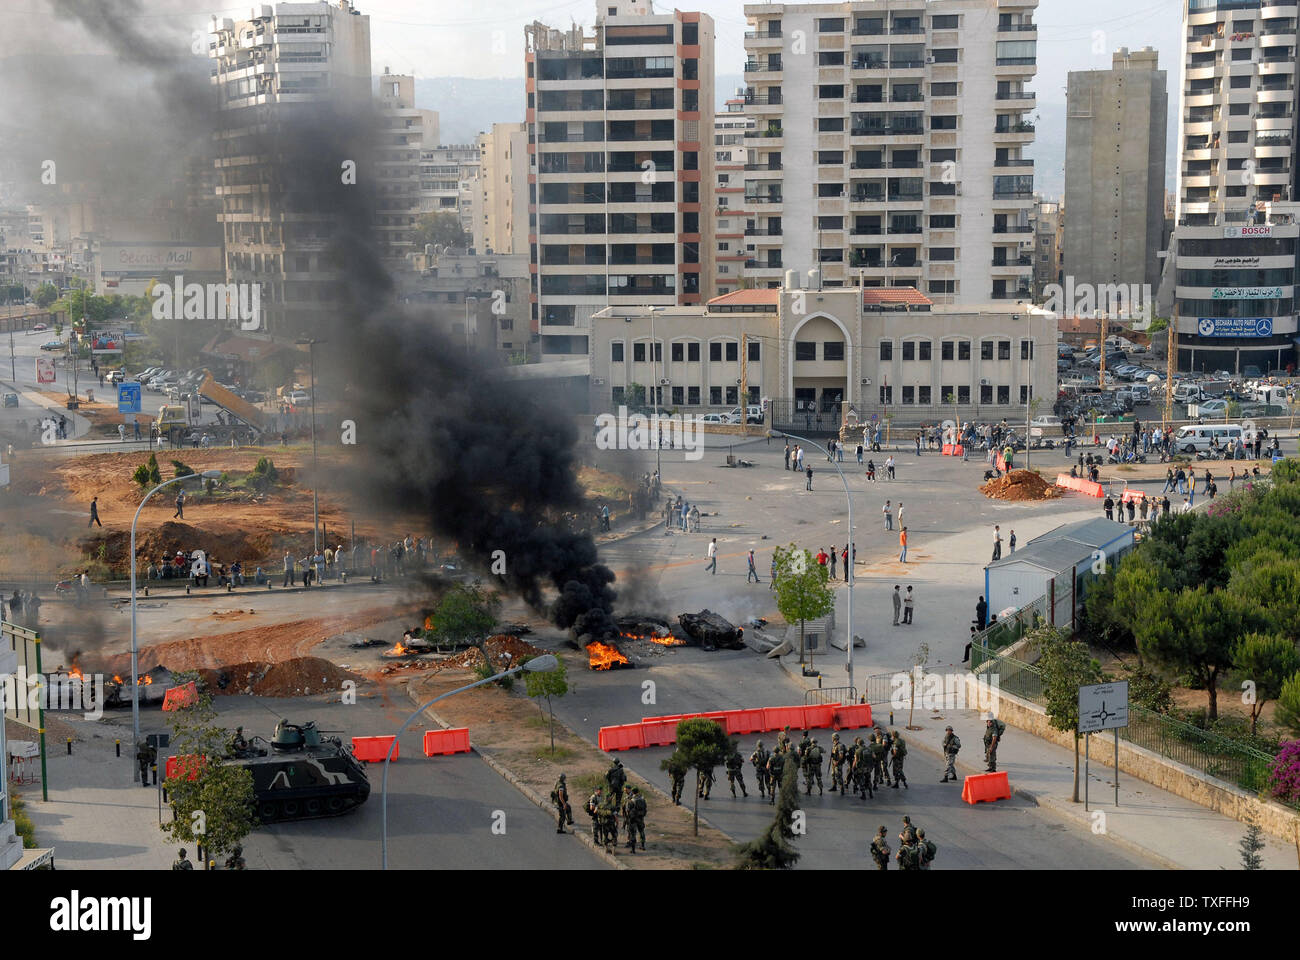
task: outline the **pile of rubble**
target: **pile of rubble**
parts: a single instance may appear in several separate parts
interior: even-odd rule
[[[1061,491],[1038,474],[1031,471],[1020,469],[989,481],[979,488],[989,498],[1011,501],[1038,501],[1060,497]]]
[[[344,681],[361,682],[364,678],[323,659],[314,657],[300,657],[276,663],[253,661],[199,671],[209,690],[217,694],[235,695],[240,694],[274,697],[291,697],[341,691]]]

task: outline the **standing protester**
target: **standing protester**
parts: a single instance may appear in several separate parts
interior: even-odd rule
[[[836,551],[832,544],[829,554],[830,571],[829,578],[832,581],[836,579],[836,568],[838,556]]]
[[[1000,559],[1002,551],[1002,538],[999,525],[995,525],[994,532],[994,543],[992,555],[992,561],[996,561]]]
[[[805,469],[806,483],[806,491],[813,491],[812,481],[813,483],[813,468],[809,466]]]
[[[747,556],[748,566],[747,584],[751,580],[756,583],[762,583],[757,574],[755,563],[754,550],[750,549]]]
[[[715,536],[711,541],[707,550],[708,562],[705,569],[715,575],[717,571],[717,541]]]
[[[976,609],[976,618],[978,631],[982,631],[986,628],[987,624],[988,605],[984,596],[980,595],[977,602]]]
[[[892,595],[893,615],[893,625],[900,625],[900,615],[902,604],[902,597],[900,592],[901,586],[896,584]]]
[[[1016,547],[1016,537],[1013,527],[1009,533],[1008,543],[1010,556],[1014,554]]]
[[[897,507],[897,515],[898,525],[903,528],[904,524],[904,505],[901,499]]]
[[[913,587],[909,584],[904,599],[904,610],[903,623],[910,626],[913,622]]]
[[[895,460],[892,454],[886,459],[886,475],[888,480],[893,480],[896,478],[895,471]]]
[[[884,517],[885,527],[885,531],[893,531],[893,516],[892,512],[891,501],[887,500],[882,510],[882,513]]]
[[[175,500],[176,511],[173,516],[173,519],[184,519],[183,510],[185,499],[184,489],[178,491]]]
[[[940,783],[956,782],[958,778],[955,768],[955,760],[961,746],[959,738],[955,735],[952,726],[946,726],[945,735],[942,742],[942,751],[946,760],[944,776]]]
[[[907,534],[908,528],[903,526],[899,535],[900,550],[899,563],[906,563],[908,539]]]
[[[93,526],[97,524],[101,527],[103,526],[98,513],[97,496],[92,499],[90,506],[90,519],[87,527]]]

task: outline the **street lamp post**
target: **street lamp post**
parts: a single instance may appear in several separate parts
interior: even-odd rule
[[[824,447],[804,437],[783,433],[779,437],[792,439],[812,446],[826,454],[839,474],[845,490],[848,513],[848,540],[849,554],[847,559],[848,573],[846,646],[846,671],[848,675],[850,688],[854,688],[853,645],[853,588],[855,581],[855,569],[854,554],[855,550],[853,517],[851,493],[847,483],[847,479],[838,463]]]
[[[1026,311],[1028,349],[1028,364],[1026,396],[1025,469],[1030,469],[1031,427],[1032,377],[1032,369],[1035,358],[1035,346],[1032,336],[1032,320],[1033,316],[1031,312]],[[1024,308],[1024,303],[1019,305]]]
[[[465,333],[467,354],[472,350],[471,341],[469,315],[469,305],[472,301],[477,309],[478,297],[470,296],[465,296]]]
[[[151,489],[145,496],[136,511],[131,525],[129,562],[131,566],[131,672],[132,694],[133,748],[138,746],[140,739],[139,710],[139,689],[140,685],[138,663],[137,618],[137,568],[136,545],[136,525],[142,509],[155,492],[168,485],[192,478],[192,473],[167,480]],[[209,470],[199,475],[204,479],[218,479],[221,475],[221,471]],[[133,776],[133,782],[139,775],[138,769]]]
[[[385,756],[381,788],[381,829],[382,869],[388,869],[387,842],[387,787],[390,762],[399,738],[411,723],[433,704],[447,697],[524,671],[531,672],[551,672],[557,668],[558,662],[554,655],[546,654],[530,660],[526,663],[506,671],[444,693],[424,703],[408,716],[395,735]]]
[[[662,436],[659,424],[659,401],[660,381],[658,353],[656,351],[657,341],[655,331],[655,315],[665,309],[661,306],[651,306],[650,313],[651,341],[650,346],[654,382],[651,387],[653,393],[654,401],[656,436],[655,446],[656,452],[656,472],[662,483],[661,454],[661,444]]]
[[[317,479],[318,474],[315,405],[316,390],[314,376],[314,347],[319,343],[325,342],[313,339],[301,338],[295,342],[299,345],[305,345],[309,346],[310,368],[311,403],[311,429],[313,460],[313,562],[316,554],[320,552],[320,538],[319,509]]]

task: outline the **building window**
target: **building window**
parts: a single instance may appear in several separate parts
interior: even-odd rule
[[[1009,360],[1011,357],[1011,340],[1000,340],[998,343],[998,360]]]
[[[611,362],[620,363],[624,361],[624,344],[621,342],[613,342],[611,345]]]
[[[1021,385],[1019,388],[1019,405],[1025,405],[1029,403],[1028,392],[1029,388],[1025,385]]]
[[[1033,340],[1021,340],[1021,360],[1029,360],[1033,358]]]
[[[711,386],[709,389],[709,404],[712,406],[720,406],[722,403],[722,388],[719,386]]]
[[[710,362],[721,362],[722,358],[722,346],[721,342],[713,342],[709,344]]]
[[[685,392],[684,387],[674,386],[671,389],[671,401],[674,406],[680,406],[684,404],[684,396]]]
[[[971,342],[968,340],[958,341],[958,361],[969,361],[971,356]]]
[[[955,398],[955,388],[951,385],[943,385],[942,384],[940,402],[946,404],[954,402]]]
[[[823,117],[818,119],[818,132],[841,132],[844,128],[844,117]]]
[[[932,400],[931,387],[927,385],[918,387],[918,405],[931,406]]]
[[[957,402],[960,404],[970,404],[970,386],[959,386],[957,389]]]
[[[645,343],[638,342],[633,344],[633,362],[645,362]]]
[[[818,18],[817,23],[819,33],[843,32],[844,28],[844,20],[841,18]]]
[[[749,362],[759,362],[761,354],[760,351],[761,344],[756,341],[749,341],[747,344],[747,357]]]
[[[687,345],[687,362],[700,362],[700,342],[689,342]]]
[[[844,343],[840,341],[823,342],[823,360],[828,361],[844,361]]]
[[[958,29],[958,15],[935,15],[931,17],[932,23],[932,29],[936,30],[945,29]]]
[[[932,346],[931,341],[925,340],[918,342],[918,359],[922,361],[931,361],[931,352]]]
[[[914,392],[914,387],[910,386],[902,386],[902,405],[911,405],[915,403]]]
[[[994,341],[989,340],[981,341],[981,360],[994,360]]]
[[[927,283],[927,289],[929,293],[936,294],[955,294],[955,280],[929,280]]]
[[[954,358],[954,341],[943,341],[941,344],[941,360],[950,361]]]
[[[987,384],[981,384],[980,389],[980,404],[988,404],[992,403],[993,394],[992,391],[992,386]]]
[[[725,388],[725,403],[728,405],[734,405],[738,403],[738,386],[729,386]]]
[[[671,344],[671,351],[670,355],[673,362],[683,362],[685,353],[683,342],[675,342]]]
[[[730,341],[725,344],[725,354],[727,362],[734,362],[738,360],[739,345],[735,341]]]
[[[1010,389],[1008,385],[999,385],[997,389],[997,403],[1000,405],[1008,405],[1010,402]]]
[[[795,347],[795,361],[816,361],[816,346],[815,342],[796,342]]]
[[[838,65],[842,66],[844,63],[844,56],[843,52],[818,52],[818,66],[834,66]]]
[[[687,406],[696,406],[700,405],[700,387],[696,386],[687,387]]]
[[[902,361],[911,361],[915,359],[915,342],[910,340],[905,340],[902,345]]]
[[[624,395],[625,391],[625,388],[621,386],[616,386],[612,388],[611,393],[612,404],[615,406],[619,406],[623,404],[625,399]]]
[[[892,341],[880,341],[879,359],[882,361],[891,361],[893,354],[892,348],[893,346]]]
[[[929,251],[929,257],[931,261],[951,262],[955,261],[955,248],[949,247],[932,247]]]
[[[892,394],[892,386],[881,386],[879,389],[879,403],[882,405],[889,405],[893,403]]]

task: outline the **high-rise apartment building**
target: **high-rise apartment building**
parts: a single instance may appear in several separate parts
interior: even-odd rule
[[[713,152],[710,140],[714,102],[714,28],[710,16],[678,10],[658,15],[649,0],[600,0],[593,32],[587,35],[579,26],[563,32],[536,23],[526,28],[526,81],[530,166],[530,245],[536,285],[534,321],[543,360],[587,357],[590,315],[606,306],[623,304],[664,305],[699,303],[714,289],[709,269],[713,247]]]
[[[262,327],[274,333],[292,334],[309,330],[336,299],[339,277],[328,261],[327,249],[337,222],[327,210],[289,209],[286,197],[299,185],[273,182],[266,152],[292,119],[292,112],[314,104],[366,104],[371,98],[370,22],[347,0],[335,3],[285,3],[255,7],[249,20],[212,19],[209,56],[213,61],[212,80],[223,116],[216,151],[227,282],[260,283]]]
[[[490,132],[480,133],[477,144],[480,156],[480,167],[473,209],[473,246],[478,253],[499,255],[517,253],[526,254],[528,250],[528,133],[525,123],[494,123]]]
[[[1065,196],[1070,215],[1066,222],[1064,271],[1077,284],[1149,284],[1153,291],[1159,281],[1164,215],[1168,95],[1166,72],[1158,69],[1158,53],[1149,47],[1131,53],[1126,47],[1114,53],[1110,70],[1070,71],[1067,84],[1067,143],[1065,167]]]
[[[818,271],[820,285],[913,286],[939,304],[1029,299],[1031,266],[1021,259],[1032,239],[1028,216],[1033,200],[1033,161],[1023,154],[1034,138],[1034,94],[1025,88],[1036,74],[1036,0],[878,0],[874,2],[745,5],[753,30],[746,34],[747,111],[757,119],[749,135],[746,208],[754,211],[749,237],[754,264],[745,271],[760,286],[778,286],[786,270]]]
[[[1036,199],[1031,218],[1034,229],[1034,245],[1032,253],[1032,298],[1035,303],[1041,303],[1048,297],[1044,289],[1050,284],[1063,284],[1063,230],[1066,219],[1061,202]]]
[[[721,295],[732,292],[738,288],[748,256],[745,237],[746,219],[750,214],[744,206],[746,150],[745,131],[753,129],[754,119],[744,113],[745,100],[742,94],[725,102],[725,111],[716,115],[714,121],[714,152],[715,189],[713,274],[716,288],[710,295]]]
[[[402,258],[415,250],[413,234],[421,213],[421,156],[426,145],[437,144],[439,119],[435,111],[415,107],[414,76],[395,75],[386,70],[379,83],[379,101],[383,126],[375,149],[376,175],[376,234],[384,255],[391,258]]]
[[[1179,370],[1285,369],[1295,363],[1297,257],[1300,229],[1291,213],[1295,206],[1297,6],[1277,0],[1190,0],[1185,4],[1179,129],[1178,206],[1174,242]]]
[[[420,164],[422,213],[455,213],[466,238],[466,246],[471,245],[474,231],[474,197],[480,173],[480,155],[477,143],[453,145],[442,145],[422,150]]]

